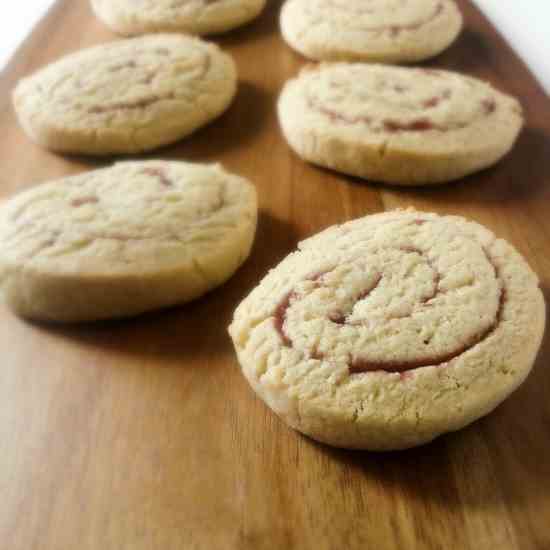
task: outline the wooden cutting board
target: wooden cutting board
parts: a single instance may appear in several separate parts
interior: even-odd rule
[[[546,337],[536,367],[525,385],[495,412],[467,429],[410,452],[379,454],[333,450],[290,431],[255,397],[240,374],[226,330],[236,303],[301,239],[335,223],[390,208],[408,206],[472,217],[515,244],[539,274],[548,302],[550,292],[550,100],[507,45],[468,1],[460,1],[467,23],[464,34],[448,52],[429,64],[478,75],[522,99],[529,122],[512,154],[497,167],[458,183],[431,189],[403,189],[367,184],[314,168],[298,160],[283,141],[276,122],[275,100],[284,81],[306,62],[282,43],[276,26],[280,0],[272,0],[265,14],[254,24],[217,40],[236,57],[242,79],[236,103],[219,121],[176,146],[159,151],[159,157],[221,162],[254,181],[260,193],[261,211],[257,241],[251,258],[228,284],[191,305],[129,321],[74,328],[58,328],[25,323],[0,307],[0,548],[8,550],[221,550],[306,549],[325,550],[448,549],[550,549],[550,335]],[[115,38],[93,16],[86,0],[60,0],[20,50],[0,80],[0,196],[5,197],[41,181],[94,168],[100,162],[51,155],[29,142],[17,126],[8,97],[16,79],[68,52]]]

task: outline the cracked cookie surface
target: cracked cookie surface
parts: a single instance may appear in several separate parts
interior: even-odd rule
[[[137,153],[172,143],[190,134],[222,114],[228,107],[235,96],[237,85],[237,75],[234,60],[216,46],[192,37],[161,34],[109,43],[72,54],[20,81],[13,94],[14,105],[20,122],[28,135],[43,147],[60,152],[92,154]]]
[[[289,45],[307,57],[318,60],[333,61],[359,61],[397,63],[420,61],[435,56],[444,50],[456,39],[462,27],[462,16],[453,0],[288,0],[281,11],[281,28],[283,36]]]
[[[492,410],[524,380],[531,368],[541,342],[545,323],[545,306],[536,276],[515,249],[480,225],[458,217],[437,215],[409,210],[374,215],[331,228],[301,243],[298,250],[273,269],[236,310],[230,331],[244,375],[261,398],[292,427],[320,441],[337,446],[378,450],[406,448],[426,442],[441,434],[461,428]]]
[[[279,100],[279,118],[284,134],[292,148],[304,159],[313,163],[367,179],[405,185],[439,183],[456,179],[487,167],[497,162],[512,148],[523,124],[521,107],[517,100],[498,91],[485,82],[456,73],[431,69],[417,69],[347,63],[335,63],[307,69],[285,86]]]
[[[128,316],[194,299],[227,280],[248,256],[254,237],[256,225],[256,195],[254,187],[244,179],[226,172],[220,166],[161,161],[121,162],[111,167],[41,185],[17,196],[2,206],[0,213],[0,284],[8,305],[22,316],[37,319],[64,321],[79,321]]]
[[[116,32],[125,35],[134,35],[155,32],[180,32],[199,35],[205,35],[225,32],[250,22],[260,14],[266,4],[266,0],[91,0],[92,6],[97,16]]]

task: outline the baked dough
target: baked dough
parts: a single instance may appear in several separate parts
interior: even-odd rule
[[[97,16],[116,32],[125,35],[134,35],[155,32],[181,32],[190,34],[203,35],[215,34],[225,32],[250,22],[260,14],[266,4],[266,0],[91,0],[92,7]]]
[[[407,210],[377,214],[330,228],[300,244],[298,250],[277,265],[237,308],[230,330],[242,370],[254,390],[289,426],[321,442],[340,447],[377,450],[403,449],[427,442],[443,433],[456,430],[489,413],[521,384],[530,371],[542,339],[545,322],[545,306],[536,275],[512,246],[480,225],[460,217],[444,216]]]
[[[109,43],[81,51],[59,60],[20,82],[14,91],[13,101],[21,124],[29,136],[44,147],[58,152],[100,155],[120,153],[138,153],[172,143],[188,135],[217,117],[226,110],[234,98],[237,87],[237,73],[233,60],[216,46],[192,37],[172,35],[152,35],[144,37]]]
[[[462,15],[453,0],[287,0],[281,12],[281,28],[283,36],[289,45],[307,57],[317,60],[336,61],[360,61],[394,63],[402,63],[419,61],[435,56],[447,48],[458,36],[462,27]]]
[[[8,306],[21,316],[38,320],[72,322],[132,316],[143,312],[186,302],[196,298],[226,281],[248,257],[255,234],[257,211],[256,189],[245,179],[228,173],[219,166],[156,161],[129,162],[40,185],[18,195],[0,206],[0,288]]]
[[[521,107],[516,99],[499,92],[485,82],[456,73],[432,69],[406,68],[378,65],[335,63],[307,69],[285,86],[279,100],[279,118],[286,139],[300,157],[315,164],[367,179],[403,185],[417,185],[439,183],[457,179],[492,165],[510,151],[523,124]]]

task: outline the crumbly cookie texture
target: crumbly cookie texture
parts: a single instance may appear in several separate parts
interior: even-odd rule
[[[20,194],[0,207],[0,288],[8,306],[21,316],[38,320],[72,322],[131,316],[147,311],[186,302],[196,298],[226,281],[248,257],[254,238],[257,215],[257,200],[254,186],[243,178],[228,173],[219,166],[160,161],[118,163],[111,167],[41,185]]]
[[[97,16],[115,31],[123,35],[135,35],[153,32],[182,32],[190,34],[202,35],[215,34],[225,32],[245,24],[256,18],[262,12],[267,0],[91,0],[92,7]]]
[[[172,143],[190,134],[223,113],[233,100],[237,87],[237,73],[233,59],[215,45],[190,37],[166,34],[160,34],[109,43],[78,52],[61,59],[20,82],[14,91],[13,101],[20,122],[28,135],[42,146],[57,152],[92,154],[138,153]]]
[[[281,28],[283,36],[289,45],[307,57],[317,60],[336,61],[359,61],[397,63],[420,61],[437,55],[449,46],[458,36],[462,27],[462,15],[453,0],[287,0],[281,12]]]
[[[257,394],[291,427],[319,441],[339,447],[378,450],[403,449],[428,442],[443,433],[456,430],[489,413],[523,382],[532,366],[541,342],[545,324],[545,305],[536,276],[514,248],[478,224],[462,218],[407,210],[372,215],[329,229],[301,243],[299,248],[268,274],[237,309],[229,329],[244,374]]]
[[[492,165],[511,150],[523,125],[522,109],[517,100],[496,90],[485,82],[460,74],[441,70],[346,63],[334,63],[306,69],[296,78],[287,83],[280,96],[278,107],[280,123],[287,141],[300,157],[315,164],[362,178],[404,185],[415,185],[439,183],[457,179]]]

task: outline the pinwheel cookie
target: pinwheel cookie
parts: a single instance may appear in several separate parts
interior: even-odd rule
[[[97,16],[110,26],[114,31],[124,35],[132,35],[153,32],[179,32],[202,35],[212,34],[224,32],[245,24],[257,17],[262,12],[267,0],[91,0],[92,6]]]
[[[512,246],[483,227],[459,217],[441,216],[409,210],[373,215],[329,229],[300,244],[299,248],[272,271],[236,310],[230,331],[243,372],[258,395],[290,426],[319,441],[342,447],[377,450],[400,449],[426,443],[442,433],[457,430],[490,412],[521,384],[531,369],[542,339],[545,322],[545,306],[536,275]]]
[[[19,315],[33,319],[55,321],[85,321],[128,316],[189,301],[200,296],[226,281],[246,259],[250,251],[256,228],[256,195],[254,187],[244,179],[226,172],[220,166],[160,161],[118,163],[112,167],[59,180],[33,188],[4,203],[0,209],[0,288],[7,304]]]
[[[341,60],[395,63],[419,61],[435,56],[448,47],[457,37],[462,27],[462,16],[453,0],[287,0],[281,12],[281,28],[283,36],[293,48],[312,59],[336,61]]]
[[[21,124],[31,138],[44,147],[59,152],[94,154],[135,153],[148,150],[177,141],[214,119],[227,109],[236,92],[237,75],[234,61],[216,46],[195,38],[173,35],[155,35],[109,43],[78,52],[62,59],[20,82],[14,93],[14,104]]]
[[[279,100],[279,117],[284,134],[292,148],[304,159],[319,165],[364,178],[402,185],[439,183],[457,179],[494,164],[510,151],[523,124],[522,111],[517,100],[498,91],[485,82],[453,72],[419,68],[402,68],[378,65],[335,63],[307,69],[286,85]]]

